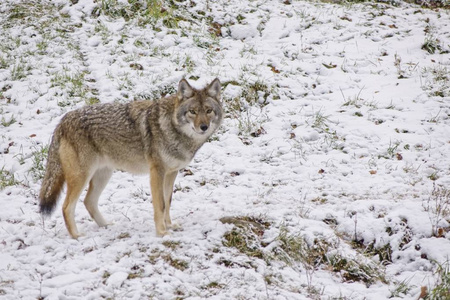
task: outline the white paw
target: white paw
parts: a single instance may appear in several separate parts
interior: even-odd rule
[[[71,235],[72,238],[76,240],[77,240],[81,237],[83,237],[86,235],[83,233],[75,233]]]
[[[172,223],[166,226],[170,229],[174,231],[178,231],[182,230],[182,226],[179,224],[175,222],[173,223]]]
[[[100,222],[96,224],[100,227],[103,227],[108,228],[106,227],[114,225],[114,222],[110,221],[103,221],[105,222]]]
[[[170,233],[167,231],[157,231],[156,234],[157,238],[158,237],[170,236]]]

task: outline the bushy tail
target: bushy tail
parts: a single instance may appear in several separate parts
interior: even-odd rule
[[[54,209],[56,205],[62,190],[65,180],[63,171],[60,159],[59,151],[60,141],[60,135],[55,130],[49,150],[45,174],[43,179],[39,197],[40,201],[40,212],[44,215],[50,215]]]

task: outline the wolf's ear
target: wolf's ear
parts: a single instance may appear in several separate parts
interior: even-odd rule
[[[219,101],[220,101],[221,89],[221,84],[218,78],[217,78],[213,80],[207,88],[206,90],[208,95],[213,98],[214,98]]]
[[[194,94],[194,90],[193,89],[188,82],[184,79],[183,79],[179,82],[177,94],[177,98],[181,101],[182,100],[190,97]]]

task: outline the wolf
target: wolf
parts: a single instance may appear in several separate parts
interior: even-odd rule
[[[66,196],[63,205],[63,217],[70,236],[75,239],[81,236],[77,228],[74,215],[77,202],[84,188],[89,185],[84,201],[84,205],[95,222],[102,227],[109,225],[98,209],[98,199],[115,169],[136,174],[150,174],[150,183],[154,213],[154,219],[157,236],[165,236],[173,226],[170,215],[173,187],[178,171],[186,167],[200,148],[219,127],[223,118],[223,110],[221,102],[221,84],[218,78],[202,89],[194,89],[184,78],[179,82],[176,94],[155,101],[145,100],[126,103],[110,103],[87,106],[67,113],[61,120],[54,131],[49,149],[46,169],[39,196],[39,209],[44,216],[52,214],[65,183],[67,187]]]

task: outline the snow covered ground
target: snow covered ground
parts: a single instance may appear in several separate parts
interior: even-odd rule
[[[134,1],[132,7],[125,1],[29,1],[7,0],[0,2],[0,299],[417,299],[426,286],[430,298],[439,291],[442,300],[449,287],[440,281],[449,277],[450,237],[450,10],[423,8],[403,2],[344,4],[298,1],[252,1],[218,0],[168,1],[150,11],[137,5],[156,1]],[[106,228],[97,228],[80,202],[77,208],[76,221],[85,238],[70,240],[59,207],[51,218],[43,220],[38,211],[38,196],[48,144],[53,130],[65,112],[87,104],[157,98],[174,92],[179,80],[185,77],[198,88],[217,76],[223,84],[223,99],[227,116],[222,127],[200,151],[187,170],[181,170],[176,182],[172,216],[183,228],[164,238],[155,238],[149,179],[116,172],[101,197],[100,208],[113,225]]]

